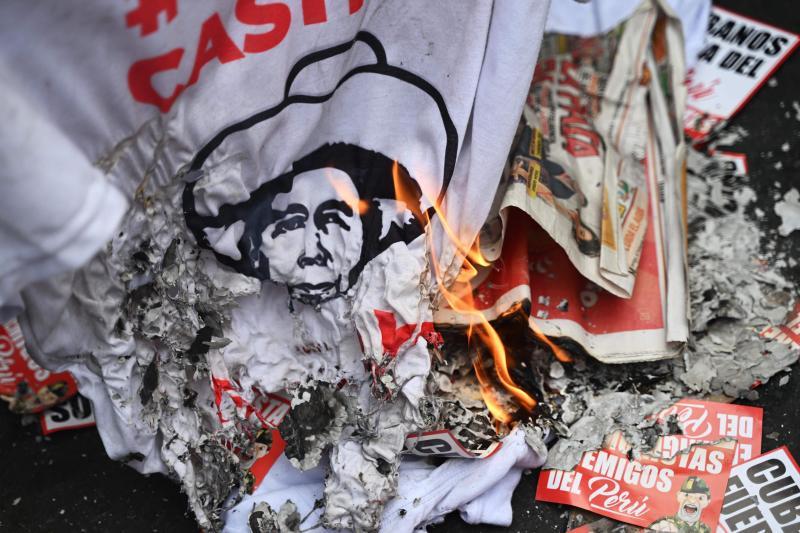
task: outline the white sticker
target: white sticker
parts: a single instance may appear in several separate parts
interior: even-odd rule
[[[79,394],[77,394],[68,401],[53,407],[41,413],[40,417],[42,430],[42,433],[46,435],[59,431],[94,426],[95,420],[89,400]]]
[[[718,7],[713,6],[706,33],[707,42],[698,59],[697,65],[688,75],[688,97],[684,126],[687,133],[696,140],[702,139],[718,125],[736,114],[777,68],[795,49],[800,41],[800,37],[795,34]]]

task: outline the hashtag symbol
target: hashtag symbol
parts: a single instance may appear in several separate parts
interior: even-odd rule
[[[159,17],[162,12],[166,13],[166,20],[169,22],[174,19],[177,14],[177,0],[138,0],[138,7],[127,13],[125,19],[127,27],[140,26],[141,35],[144,36],[157,31],[159,27]]]

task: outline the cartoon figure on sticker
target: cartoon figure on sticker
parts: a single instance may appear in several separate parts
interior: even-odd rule
[[[353,41],[309,54],[297,62],[289,73],[282,102],[223,129],[197,153],[189,169],[182,199],[186,223],[200,247],[213,251],[217,260],[243,274],[287,286],[292,299],[313,306],[350,294],[365,266],[395,243],[410,243],[422,235],[428,220],[423,204],[442,200],[453,172],[459,138],[440,93],[428,82],[408,70],[388,64],[382,44],[372,35],[361,31]],[[421,126],[436,139],[422,148],[408,140]],[[386,123],[377,105],[406,116],[396,124]],[[426,179],[427,197],[413,171],[417,171]],[[362,95],[377,94],[386,99],[382,104]],[[424,117],[408,119],[410,109]]]
[[[703,511],[709,504],[711,500],[711,491],[707,484],[701,477],[691,476],[685,480],[677,494],[677,498],[679,506],[678,511],[675,515],[655,521],[649,528],[656,531],[675,533],[711,533],[711,528],[700,520]]]

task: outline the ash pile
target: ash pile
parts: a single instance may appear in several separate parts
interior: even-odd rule
[[[794,260],[766,254],[751,209],[754,197],[741,156],[725,151],[726,126],[687,112],[686,64],[695,64],[705,28],[691,23],[709,16],[707,1],[680,15],[662,0],[634,3],[590,36],[577,37],[566,27],[567,9],[542,1],[471,9],[458,2],[426,5],[425,26],[404,33],[400,5],[352,2],[345,18],[303,12],[308,32],[324,21],[337,28],[291,44],[291,54],[267,53],[265,34],[247,34],[243,45],[228,35],[236,24],[261,24],[255,3],[174,11],[183,28],[200,28],[199,59],[170,99],[162,97],[146,75],[181,57],[174,53],[131,62],[132,99],[96,103],[115,120],[110,126],[93,114],[72,131],[62,115],[37,114],[22,92],[48,81],[25,68],[9,74],[15,85],[6,102],[16,120],[41,128],[40,136],[69,156],[67,170],[85,177],[75,190],[93,203],[84,223],[94,232],[56,263],[38,265],[47,278],[17,267],[2,286],[2,307],[19,354],[69,378],[63,398],[30,393],[50,385],[18,385],[2,391],[19,411],[37,412],[78,391],[89,398],[107,453],[144,473],[160,472],[178,481],[201,528],[210,531],[414,531],[458,510],[468,523],[510,524],[510,497],[524,470],[570,471],[611,439],[631,458],[663,449],[663,436],[686,434],[686,419],[664,413],[686,398],[754,398],[759,385],[788,370],[800,353],[783,331],[797,324],[796,289],[780,272]],[[464,33],[487,36],[466,48],[439,31],[456,17]],[[178,30],[140,26],[168,48],[186,37]],[[95,8],[134,27],[140,19],[117,6]],[[47,25],[51,13],[36,12],[16,32]],[[64,159],[41,159],[31,174],[45,176]],[[33,151],[38,141],[26,136],[15,149]],[[134,34],[126,46],[151,55]],[[44,225],[20,212],[20,222]],[[20,264],[40,260],[31,252]]]

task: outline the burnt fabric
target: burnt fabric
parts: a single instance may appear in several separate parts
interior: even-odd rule
[[[8,242],[24,259],[0,285],[0,305],[25,311],[20,318],[32,355],[47,368],[72,371],[94,406],[101,436],[110,455],[146,472],[163,471],[180,480],[201,527],[220,527],[222,505],[233,489],[248,483],[257,435],[281,423],[264,414],[269,395],[280,394],[295,410],[310,401],[326,418],[293,423],[286,456],[296,468],[311,469],[330,453],[324,520],[328,527],[370,529],[379,525],[383,505],[395,492],[399,456],[407,433],[428,429],[437,417],[420,413],[420,400],[429,392],[430,344],[438,342],[430,320],[437,295],[435,275],[448,281],[463,262],[456,242],[471,243],[485,220],[515,131],[538,51],[549,1],[294,1],[262,3],[250,0],[180,3],[175,0],[112,2],[65,0],[44,7],[14,0],[0,5],[0,72],[4,81],[4,103],[27,137],[0,147],[12,185],[0,201],[1,211],[18,201],[19,218],[3,221],[1,248]],[[44,237],[28,242],[13,236],[26,227],[41,227]],[[69,200],[52,220],[51,216],[58,190],[70,191]],[[47,240],[48,224],[64,234]],[[443,231],[443,212],[453,231]]]

